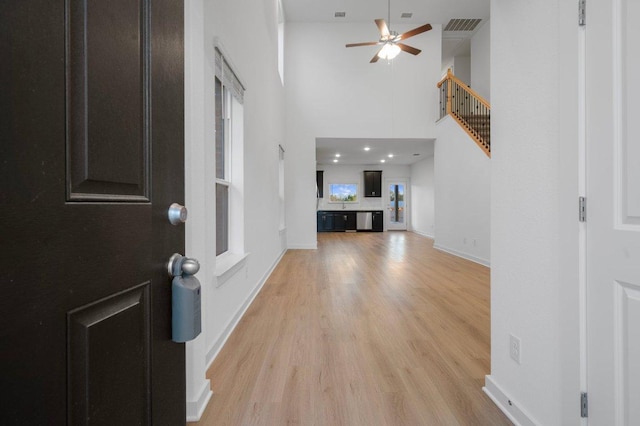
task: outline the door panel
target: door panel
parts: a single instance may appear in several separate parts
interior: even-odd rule
[[[640,38],[640,30],[635,19],[640,13],[640,6],[637,1],[619,0],[618,13],[618,27],[620,42],[620,54],[619,59],[620,83],[616,90],[620,97],[619,102],[619,122],[621,134],[618,139],[620,160],[623,165],[620,188],[622,193],[620,211],[624,213],[621,222],[625,224],[640,226],[640,138],[640,120],[636,119],[640,116],[640,106],[635,98],[640,92],[640,81],[637,76],[640,75],[640,62],[637,42]]]
[[[183,104],[183,2],[173,0],[120,2],[75,1],[0,1],[0,94],[1,181],[0,202],[0,280],[3,290],[0,306],[5,321],[0,324],[0,355],[3,407],[0,411],[0,424],[183,424],[185,420],[184,345],[171,342],[170,282],[164,266],[172,253],[184,251],[184,226],[170,226],[166,212],[172,202],[184,203]],[[77,45],[81,33],[87,45]]]
[[[74,310],[68,314],[68,389],[68,411],[71,424],[83,424],[85,419],[101,419],[106,424],[148,424],[150,420],[150,375],[149,366],[151,334],[149,320],[150,298],[149,291],[150,283],[145,283],[124,292]],[[120,395],[117,400],[111,395]]]
[[[640,57],[637,53],[637,42],[640,32],[635,23],[640,11],[640,4],[626,0],[597,0],[589,4],[589,20],[586,28],[587,182],[588,213],[587,218],[587,381],[590,402],[589,424],[625,425],[640,424],[640,411],[637,402],[640,398],[640,270],[640,165],[640,127],[636,116],[640,111],[634,101],[640,94],[640,87],[633,73],[640,71]]]
[[[637,402],[640,401],[640,355],[640,283],[634,284],[615,282],[614,321],[617,325],[615,340],[616,344],[613,352],[617,354],[615,375],[620,394],[621,401],[617,401],[618,411],[622,420],[621,424],[629,425],[640,424],[640,407]]]
[[[119,201],[149,201],[148,185],[149,91],[149,0],[138,1],[122,0],[105,2],[80,0],[68,0],[68,15],[66,27],[68,49],[66,61],[67,89],[68,167],[68,200]]]

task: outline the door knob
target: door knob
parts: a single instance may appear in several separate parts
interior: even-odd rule
[[[190,258],[183,256],[178,253],[174,253],[170,258],[167,267],[168,274],[172,278],[179,276],[190,275],[188,276],[194,275],[198,272],[200,268],[200,264],[196,259]]]

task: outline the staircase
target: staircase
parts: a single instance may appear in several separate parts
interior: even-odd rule
[[[490,104],[460,80],[449,69],[445,78],[438,83],[438,87],[440,91],[440,119],[447,115],[451,115],[485,153],[489,157],[491,156],[490,141]]]

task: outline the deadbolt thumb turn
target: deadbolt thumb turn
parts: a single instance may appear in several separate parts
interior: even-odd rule
[[[198,272],[200,267],[199,263],[196,259],[188,258],[175,252],[171,257],[168,263],[167,268],[169,275],[172,279],[172,340],[175,342],[186,342],[194,339],[201,333],[201,287],[199,281],[194,275]]]
[[[172,203],[168,210],[168,216],[169,222],[173,225],[178,225],[186,222],[188,215],[187,208],[177,203]]]

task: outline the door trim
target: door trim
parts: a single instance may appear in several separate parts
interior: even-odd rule
[[[588,392],[587,367],[587,356],[588,352],[587,341],[588,330],[587,325],[587,222],[578,222],[578,292],[579,314],[579,384],[580,392]],[[587,197],[587,189],[586,185],[587,179],[586,112],[586,26],[578,26],[578,130],[578,191],[576,202],[578,197]],[[587,425],[589,421],[585,418],[581,418],[581,425]]]

